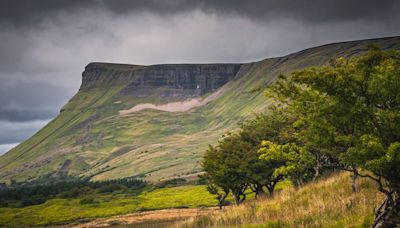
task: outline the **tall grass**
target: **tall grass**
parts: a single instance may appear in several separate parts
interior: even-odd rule
[[[383,195],[377,192],[375,184],[366,179],[359,179],[357,182],[358,191],[352,194],[350,178],[348,173],[340,173],[313,183],[312,183],[298,189],[292,187],[281,191],[272,199],[265,198],[256,200],[249,201],[240,206],[234,206],[228,207],[223,210],[210,215],[190,220],[180,224],[176,224],[176,227],[196,228],[199,227],[367,227],[371,225],[373,218],[374,211],[379,204],[383,199]]]

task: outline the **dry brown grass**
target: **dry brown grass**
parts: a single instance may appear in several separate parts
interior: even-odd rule
[[[365,227],[371,224],[373,217],[373,212],[383,199],[383,195],[376,190],[375,184],[368,180],[361,178],[357,181],[358,193],[352,193],[350,177],[348,173],[339,173],[314,183],[309,184],[299,189],[290,188],[286,189],[279,193],[272,199],[267,198],[249,201],[241,206],[231,206],[226,208],[211,215],[189,220],[183,223],[176,224],[177,227],[282,227]]]
[[[89,222],[85,223],[68,225],[64,226],[59,226],[64,228],[73,227],[79,228],[92,227],[106,227],[118,225],[131,225],[127,227],[134,227],[140,225],[144,227],[163,227],[164,224],[169,222],[180,221],[189,218],[195,218],[209,213],[217,208],[212,207],[208,208],[202,208],[180,209],[169,209],[141,212],[119,215],[107,218],[99,218]]]

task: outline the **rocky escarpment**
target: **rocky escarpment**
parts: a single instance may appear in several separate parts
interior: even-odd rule
[[[127,95],[137,97],[143,97],[151,95],[155,95],[163,97],[196,97],[216,90],[234,78],[237,74],[242,65],[240,64],[169,64],[145,66],[116,64],[98,63],[90,63],[85,69],[82,76],[82,83],[81,90],[102,87],[107,87],[111,85],[125,85],[126,87],[121,91],[121,95]]]
[[[136,75],[136,71],[140,69],[145,68],[145,66],[133,65],[123,64],[119,64],[103,63],[93,62],[95,63],[90,63],[85,67],[85,71],[82,74],[82,82],[80,90],[85,90],[95,88],[100,88],[109,87],[115,85],[124,84],[128,84],[134,80]]]

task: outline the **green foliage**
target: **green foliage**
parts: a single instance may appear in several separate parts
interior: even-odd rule
[[[37,205],[42,204],[46,202],[46,198],[42,196],[29,196],[25,198],[20,201],[20,206],[23,207],[34,205]]]
[[[119,184],[111,183],[113,184],[109,184],[102,186],[96,190],[100,193],[111,193],[117,191],[124,191],[128,188],[126,186]]]
[[[94,190],[92,188],[85,186],[81,187],[75,187],[67,191],[61,193],[60,196],[60,197],[65,198],[75,198],[80,196],[89,194],[93,192]]]
[[[217,147],[210,146],[203,159],[202,165],[207,177],[211,184],[218,186],[223,192],[231,191],[234,196],[236,203],[237,204],[241,203],[246,197],[244,193],[248,186],[247,166],[246,162],[247,156],[252,149],[250,143],[241,140],[240,135],[235,133],[228,133],[219,143]]]
[[[345,59],[341,58],[331,62],[330,66],[307,69],[293,73],[290,78],[282,77],[272,89],[272,93],[276,99],[286,106],[289,113],[297,117],[297,121],[293,124],[295,143],[281,143],[277,145],[265,141],[263,151],[265,158],[281,157],[291,161],[293,154],[316,154],[338,161],[338,167],[353,171],[358,175],[369,177],[378,183],[379,190],[386,194],[388,198],[382,208],[384,212],[378,211],[378,220],[392,221],[400,212],[400,94],[400,51],[383,51],[373,48],[366,54],[358,58]],[[360,174],[360,169],[370,172],[374,175]],[[400,220],[395,219],[395,223],[400,222]]]
[[[176,178],[169,180],[156,184],[157,187],[162,188],[166,187],[181,186],[187,184],[187,180],[182,178]]]
[[[96,200],[94,196],[89,196],[87,197],[86,197],[80,200],[79,203],[82,204],[96,204],[100,202]]]
[[[140,192],[149,185],[145,181],[129,178],[97,182],[91,182],[87,180],[82,180],[78,179],[54,181],[41,182],[37,181],[36,183],[26,184],[17,184],[0,190],[0,206],[6,207],[9,206],[24,206],[44,203],[46,200],[58,197],[65,198],[76,198],[78,197],[92,194],[96,190],[100,193],[110,193],[116,191],[125,191],[127,190]]]
[[[399,187],[400,176],[393,175],[391,171],[398,173],[399,162],[397,154],[400,132],[400,52],[396,51],[382,52],[378,50],[372,50],[361,58],[339,59],[331,63],[330,67],[312,68],[294,73],[290,79],[284,78],[273,88],[279,100],[289,105],[290,111],[299,116],[298,124],[302,126],[296,134],[298,140],[303,143],[302,147],[308,149],[313,147],[317,148],[323,153],[328,153],[340,159],[344,164],[349,166],[353,164],[370,171],[379,176],[386,177],[393,187]]]
[[[290,177],[299,185],[303,183],[303,181],[309,179],[310,171],[315,165],[316,161],[314,156],[303,148],[297,146],[293,143],[290,143],[282,145],[277,144],[267,140],[261,142],[261,147],[259,151],[261,154],[260,158],[269,161],[279,161],[283,164],[274,170],[274,176],[282,175],[288,177]]]
[[[264,193],[264,188],[268,189],[270,195],[272,195],[276,185],[287,173],[279,173],[278,169],[284,165],[281,159],[259,159],[259,155],[258,151],[262,140],[267,138],[279,141],[286,140],[288,132],[284,131],[284,127],[288,126],[288,120],[287,116],[279,115],[276,111],[276,115],[258,115],[254,118],[241,124],[240,131],[233,133],[229,133],[222,138],[216,147],[210,146],[204,157],[202,165],[206,173],[205,177],[210,182],[208,188],[210,193],[215,194],[221,205],[228,192],[231,191],[238,204],[246,198],[245,190],[249,188],[256,193],[256,196]]]

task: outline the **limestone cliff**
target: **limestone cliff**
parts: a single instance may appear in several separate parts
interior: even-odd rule
[[[81,90],[103,87],[108,87],[111,85],[123,85],[127,86],[121,92],[122,95],[128,95],[136,97],[143,97],[156,94],[163,97],[194,97],[203,95],[216,90],[234,78],[240,69],[241,64],[166,64],[146,66],[99,63],[90,63],[85,69],[82,75],[82,81]]]

